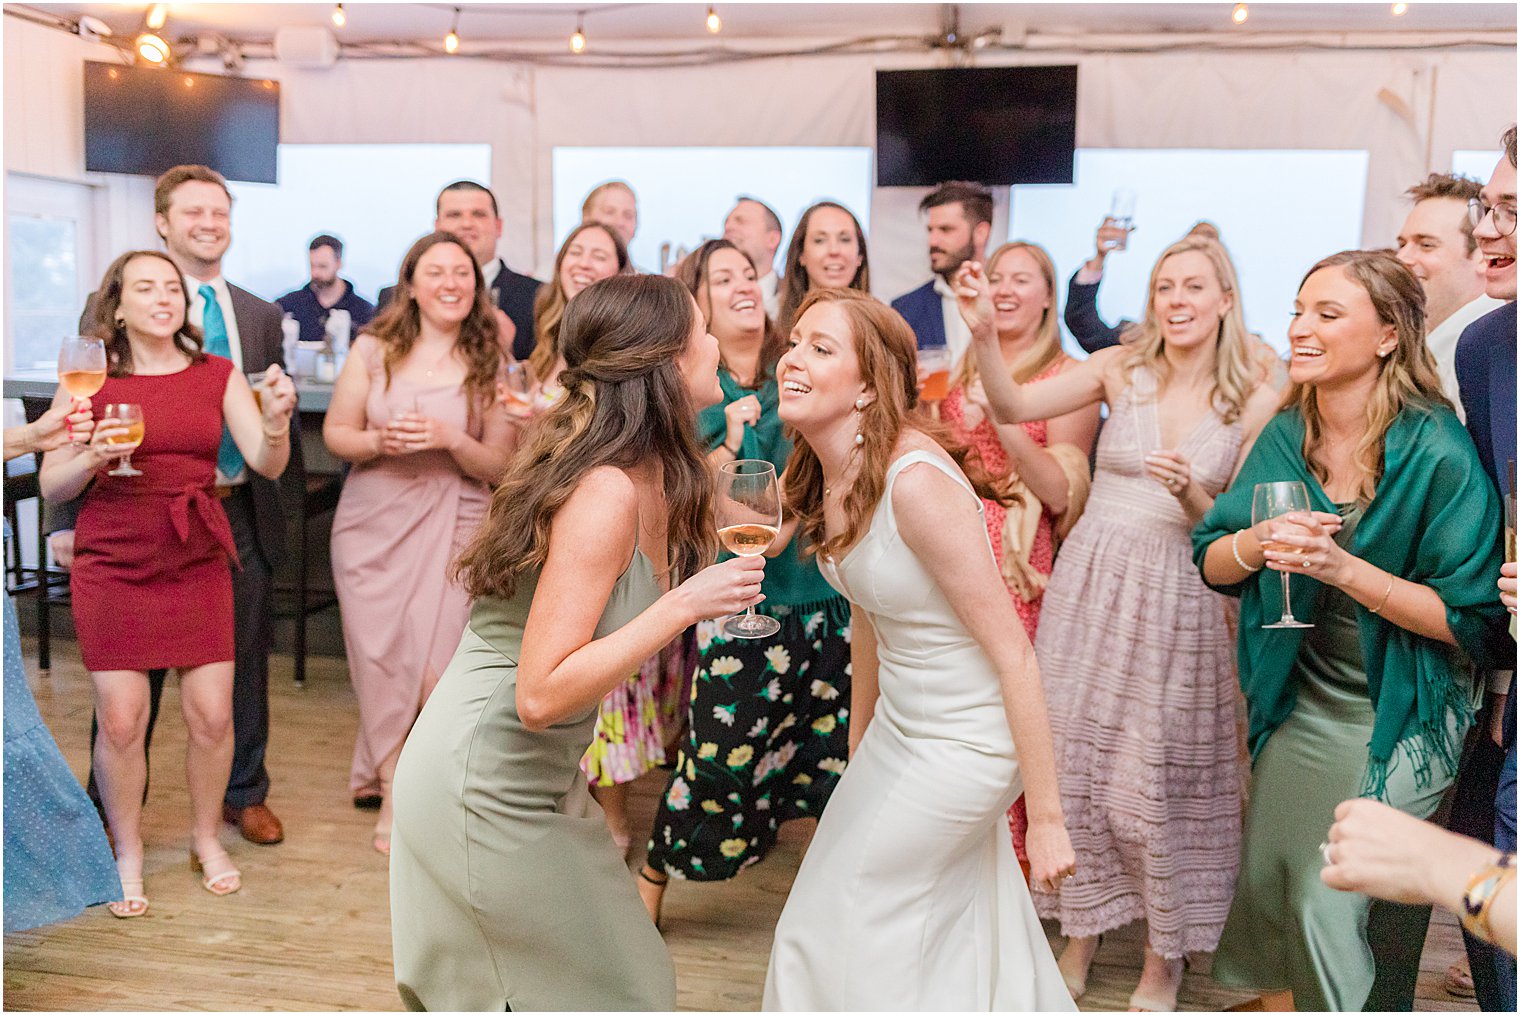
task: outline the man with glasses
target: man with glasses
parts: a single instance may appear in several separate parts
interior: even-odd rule
[[[1486,186],[1469,203],[1470,220],[1482,260],[1487,295],[1504,303],[1467,327],[1460,336],[1455,356],[1461,399],[1467,413],[1466,422],[1485,470],[1505,499],[1514,497],[1516,442],[1516,157],[1516,128],[1512,125],[1501,138],[1504,150]],[[1485,794],[1492,803],[1492,821],[1484,827],[1452,828],[1478,836],[1509,853],[1516,849],[1516,715],[1511,673],[1495,672],[1489,682],[1492,722],[1486,727],[1502,752],[1491,752],[1490,758],[1469,758],[1458,776],[1458,802]],[[1516,965],[1513,957],[1464,935],[1479,1005],[1486,1011],[1516,1011]],[[1498,583],[1514,612],[1516,564],[1504,563]]]

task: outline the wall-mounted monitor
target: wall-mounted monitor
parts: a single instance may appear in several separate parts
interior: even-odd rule
[[[877,186],[932,186],[951,179],[994,185],[1072,183],[1076,135],[1077,66],[1073,65],[890,71],[876,73]]]
[[[157,175],[179,164],[204,164],[235,181],[277,183],[280,86],[274,81],[94,62],[84,63],[85,168],[89,171]]]

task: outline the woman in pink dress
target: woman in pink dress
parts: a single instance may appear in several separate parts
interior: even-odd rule
[[[186,322],[187,294],[181,270],[163,252],[137,251],[122,255],[108,268],[97,293],[94,333],[106,346],[107,378],[94,397],[98,422],[88,443],[74,443],[47,453],[39,477],[44,498],[62,502],[84,496],[77,522],[71,584],[73,614],[82,660],[94,683],[99,732],[93,760],[124,894],[109,910],[119,918],[141,917],[149,910],[143,882],[142,812],[147,773],[145,743],[149,714],[149,670],[177,668],[187,735],[186,773],[192,813],[190,856],[206,890],[220,896],[239,891],[242,878],[218,839],[222,806],[232,761],[233,599],[231,566],[238,566],[234,541],[214,484],[219,452],[262,476],[278,478],[288,461],[290,416],[295,404],[294,387],[276,365],[266,375],[261,412],[242,373],[228,359],[203,352],[201,331]],[[140,445],[130,444],[119,405],[137,405],[141,412]],[[116,466],[123,451],[130,453],[132,471]],[[60,385],[55,404],[68,402],[68,391]]]
[[[1007,511],[998,501],[984,500],[984,516],[993,550],[1014,606],[1032,643],[1035,639],[1045,587],[1053,568],[1057,541],[1068,533],[1081,513],[1089,485],[1089,458],[1098,424],[1098,406],[1094,403],[1056,417],[999,427],[991,420],[974,356],[966,356],[959,368],[956,381],[941,406],[941,415],[959,441],[969,446],[991,475],[1010,478],[1024,502]],[[1054,264],[1043,247],[1027,242],[1009,242],[996,250],[987,263],[996,334],[1015,383],[1039,383],[1077,365],[1061,350]],[[1022,794],[1007,814],[1019,861],[1028,862],[1024,844],[1027,820]]]
[[[467,617],[468,599],[446,571],[484,516],[492,485],[500,479],[516,440],[515,423],[494,395],[505,359],[499,327],[479,269],[467,248],[452,234],[437,231],[414,244],[403,260],[396,298],[355,342],[339,376],[324,425],[324,440],[334,455],[352,463],[334,519],[331,542],[335,586],[342,611],[346,654],[361,713],[351,773],[354,797],[378,794],[382,800],[372,843],[378,852],[389,853],[391,780],[404,739],[460,639]]]

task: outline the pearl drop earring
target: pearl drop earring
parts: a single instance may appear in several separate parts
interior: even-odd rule
[[[861,413],[868,403],[864,397],[861,397],[856,399],[855,406],[857,414]],[[858,431],[855,437],[855,444],[858,446],[865,444],[865,439],[864,434]]]

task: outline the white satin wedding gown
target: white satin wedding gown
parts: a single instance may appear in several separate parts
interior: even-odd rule
[[[874,625],[880,662],[878,703],[864,737],[824,812],[777,926],[764,993],[764,1010],[1018,1010],[1075,1011],[1024,884],[1004,814],[1022,790],[1016,750],[1008,726],[997,673],[982,647],[969,635],[935,582],[898,533],[890,501],[895,478],[911,465],[942,469],[975,497],[960,470],[930,452],[914,450],[900,457],[888,470],[881,501],[862,540],[836,565],[819,558],[822,574]],[[1009,606],[1009,624],[1020,623]]]

